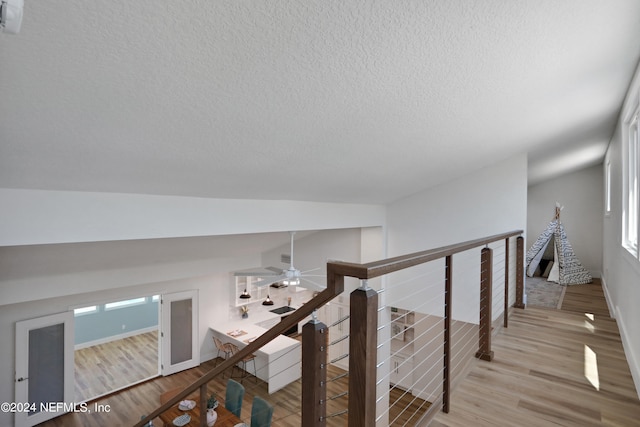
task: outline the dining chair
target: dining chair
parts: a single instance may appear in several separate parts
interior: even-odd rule
[[[255,359],[255,354],[251,354],[246,356],[238,362],[242,364],[242,368],[237,367],[242,370],[240,377],[239,376],[241,384],[245,378],[250,375],[247,369],[247,362],[253,362],[255,382],[257,383],[257,375]],[[233,356],[241,350],[234,344],[228,343],[229,347],[231,350]],[[233,371],[238,365],[234,365],[232,369],[232,373],[231,377],[233,377]]]
[[[274,408],[265,400],[258,396],[254,396],[252,404],[251,417],[251,422],[250,427],[270,427],[272,419]]]
[[[244,386],[232,379],[229,379],[227,383],[225,397],[225,408],[231,412],[240,419],[241,417],[241,412],[245,390]]]
[[[231,348],[229,347],[231,343],[223,343],[220,339],[215,336],[213,336],[214,343],[218,352],[216,357],[220,357],[221,352],[224,353],[224,358],[227,359],[232,352]]]

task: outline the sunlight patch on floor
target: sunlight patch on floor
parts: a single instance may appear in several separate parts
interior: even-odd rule
[[[586,329],[593,333],[595,332],[595,328],[589,321],[585,321],[584,324]]]
[[[596,390],[599,390],[599,377],[597,363],[597,355],[588,345],[584,345],[584,374],[588,381],[593,385]]]

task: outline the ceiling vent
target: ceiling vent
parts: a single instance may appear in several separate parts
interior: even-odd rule
[[[281,262],[285,264],[290,264],[291,262],[291,256],[288,254],[281,254]]]

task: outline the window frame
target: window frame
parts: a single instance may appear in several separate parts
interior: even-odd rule
[[[607,160],[605,166],[605,216],[611,216],[611,208],[612,204],[611,199],[612,198],[611,191],[612,187],[611,176],[611,170],[612,168],[610,160]]]
[[[146,304],[148,299],[145,297],[138,297],[129,299],[116,301],[104,304],[104,310],[107,311],[122,309],[123,308]]]
[[[626,139],[624,152],[626,155],[623,162],[624,168],[624,208],[622,218],[622,245],[636,260],[640,260],[640,252],[638,246],[640,231],[640,102],[636,102],[634,110],[625,123]]]
[[[87,315],[94,314],[98,312],[98,305],[89,305],[91,306],[86,306],[75,308],[73,310],[74,317]]]

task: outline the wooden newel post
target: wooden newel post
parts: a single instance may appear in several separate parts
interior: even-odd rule
[[[376,371],[377,357],[378,295],[376,291],[365,286],[350,293],[350,321],[349,354],[350,358],[349,369],[349,381],[348,426],[353,427],[368,427],[375,426],[376,412]]]
[[[492,279],[493,251],[487,247],[481,250],[481,275],[480,310],[479,341],[479,349],[474,356],[482,360],[491,361],[493,358],[493,351],[491,351],[492,317]]]
[[[201,410],[200,423],[200,427],[206,427],[207,425],[207,418],[206,414],[207,402],[208,399],[207,394],[207,385],[205,382],[200,388],[200,402],[199,402]]]
[[[304,325],[302,329],[302,414],[301,425],[320,427],[326,425],[326,399],[327,395],[326,390],[327,373],[328,331],[327,326],[315,318]]]
[[[517,251],[516,258],[516,300],[513,307],[523,309],[525,308],[524,299],[524,238],[520,236],[516,240],[516,247]]]

